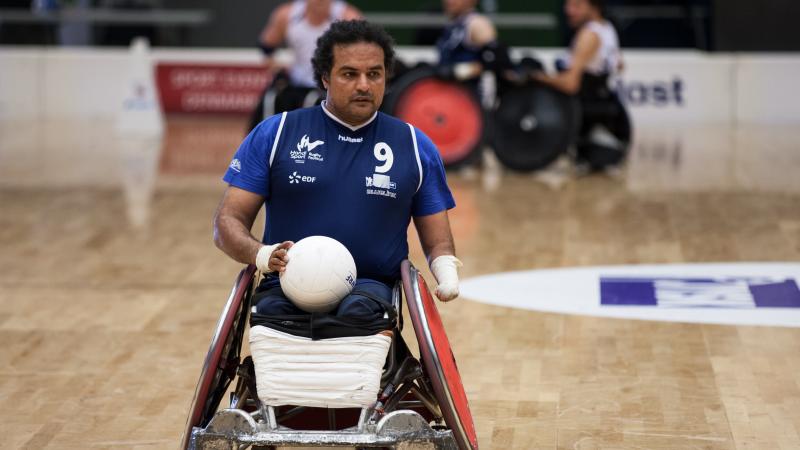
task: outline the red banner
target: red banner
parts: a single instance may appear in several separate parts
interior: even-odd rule
[[[156,70],[157,85],[164,112],[199,113],[226,113],[251,114],[271,78],[261,65],[251,65],[159,63]]]

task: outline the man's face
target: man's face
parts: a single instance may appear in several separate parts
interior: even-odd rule
[[[471,10],[475,5],[475,0],[443,0],[443,6],[445,14],[450,17],[453,18],[457,17]]]
[[[591,4],[586,0],[566,0],[565,2],[564,9],[566,17],[571,27],[575,28],[579,27],[589,20],[589,18],[591,11]]]
[[[366,121],[377,111],[381,104],[385,90],[386,74],[386,69],[384,65],[384,53],[381,47],[374,43],[359,42],[354,44],[336,45],[333,49],[333,66],[329,75],[323,77],[323,83],[327,91],[327,105],[329,110],[340,119],[351,125],[357,125]]]

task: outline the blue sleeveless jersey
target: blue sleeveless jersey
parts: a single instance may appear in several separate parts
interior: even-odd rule
[[[455,203],[447,185],[443,166],[437,150],[428,137],[410,125],[379,112],[367,123],[358,127],[352,127],[340,121],[320,105],[273,116],[260,123],[245,139],[236,153],[223,179],[231,185],[266,197],[267,219],[262,241],[267,244],[298,240],[311,235],[329,236],[343,243],[355,258],[359,278],[369,278],[391,283],[399,277],[400,262],[408,256],[407,229],[412,216],[425,216],[453,208]]]
[[[444,30],[436,45],[439,55],[439,64],[453,64],[465,62],[470,62],[481,61],[481,49],[467,44],[467,24],[473,13],[470,13],[447,25]]]

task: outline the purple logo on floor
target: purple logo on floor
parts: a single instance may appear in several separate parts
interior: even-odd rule
[[[708,278],[638,277],[606,277],[600,276],[601,304],[609,306],[621,305],[640,306],[654,306],[668,308],[800,308],[800,288],[795,280],[786,278],[781,279],[752,277]]]

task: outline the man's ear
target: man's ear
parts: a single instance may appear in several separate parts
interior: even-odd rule
[[[327,92],[329,85],[329,75],[327,74],[322,74],[321,79],[324,87]]]

